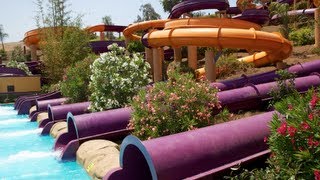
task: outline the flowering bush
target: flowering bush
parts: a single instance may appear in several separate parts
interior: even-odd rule
[[[92,55],[82,61],[75,63],[75,65],[67,68],[66,71],[65,75],[63,76],[63,80],[60,84],[60,89],[63,95],[64,96],[68,97],[70,102],[73,103],[79,102],[88,101],[90,93],[89,88],[89,84],[91,72],[90,66],[93,62],[96,57],[95,55]]]
[[[11,60],[7,62],[6,66],[8,67],[17,68],[22,70],[26,72],[27,75],[32,75],[32,74],[29,70],[28,66],[23,62],[19,62],[12,60]]]
[[[270,124],[271,134],[269,138],[265,138],[269,145],[271,151],[271,155],[268,161],[269,166],[264,169],[255,169],[251,171],[246,170],[240,174],[234,177],[226,177],[230,179],[266,179],[264,180],[273,179],[311,179],[320,180],[320,119],[320,93],[316,93],[314,90],[310,90],[304,97],[297,92],[292,93],[290,96],[275,104],[275,108],[281,115],[275,114]]]
[[[93,64],[91,68],[92,72],[90,86],[92,93],[90,97],[91,103],[90,109],[93,111],[101,111],[106,109],[115,108],[123,106],[129,102],[133,96],[137,93],[138,89],[146,85],[150,82],[148,75],[148,73],[150,66],[143,58],[139,53],[134,53],[130,56],[126,54],[124,47],[119,47],[116,43],[107,48],[111,51],[100,55],[100,58],[96,59]]]
[[[319,115],[320,109],[320,94],[315,92],[313,89],[303,97],[297,93],[280,102],[275,105],[277,111],[279,111],[284,117],[274,116],[271,125],[271,135],[269,139],[269,143],[272,154],[270,161],[281,178],[288,179],[294,177],[298,179],[320,179],[320,125],[320,119]]]
[[[223,111],[220,116],[214,116],[213,111],[221,108],[217,96],[217,89],[213,88],[209,88],[209,84],[203,81],[199,82],[195,82],[191,73],[181,74],[179,69],[168,71],[168,76],[169,78],[167,82],[159,82],[152,86],[148,86],[146,89],[139,91],[138,95],[134,97],[131,104],[133,109],[132,117],[128,126],[128,128],[134,128],[134,135],[135,135],[142,139],[148,139],[171,134],[187,131],[217,123],[221,119],[225,120],[227,112]]]

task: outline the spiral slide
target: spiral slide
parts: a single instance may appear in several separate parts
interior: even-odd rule
[[[122,47],[126,46],[124,41],[110,40],[100,40],[98,41],[91,41],[90,44],[91,49],[92,47],[93,52],[97,54],[101,53],[106,52],[108,51],[107,47],[112,44],[115,43]],[[120,34],[126,27],[127,26],[111,25],[100,24],[98,25],[97,25],[86,28],[87,31],[91,33],[95,32],[99,32],[102,33],[107,31],[110,32],[116,32]]]
[[[41,30],[42,29],[34,29],[25,33],[23,41],[27,47],[39,49],[39,40],[40,42],[39,34]],[[84,30],[86,30],[91,33],[96,32],[103,32],[107,31],[116,32],[121,32],[127,27],[125,26],[113,25],[109,25],[99,24],[101,25],[97,25],[89,27]],[[113,43],[116,43],[120,45],[120,46],[124,46],[126,44],[122,41],[93,41],[90,43],[91,49],[92,47],[93,52],[98,53],[106,52],[107,50],[107,46]]]
[[[254,64],[257,67],[259,67],[285,59],[291,54],[292,46],[290,42],[284,38],[278,33],[270,33],[258,31],[260,26],[256,24],[240,20],[232,19],[201,18],[197,19],[189,19],[167,20],[157,21],[157,26],[160,22],[164,24],[164,30],[153,30],[143,36],[142,41],[146,47],[156,48],[166,46],[178,47],[185,46],[199,46],[223,48],[244,48],[250,50],[263,51],[253,55],[239,59],[239,60]],[[149,29],[156,22],[150,21],[139,23],[128,26],[123,32],[126,37],[130,39],[135,39],[140,38],[132,33],[137,32],[135,31]]]

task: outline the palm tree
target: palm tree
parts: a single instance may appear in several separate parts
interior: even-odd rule
[[[4,47],[4,43],[3,42],[6,37],[8,37],[8,34],[4,32],[3,27],[3,25],[0,25],[0,38],[2,45],[3,52],[5,50]]]

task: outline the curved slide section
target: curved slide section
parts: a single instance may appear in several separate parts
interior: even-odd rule
[[[45,135],[49,134],[52,127],[56,122],[65,121],[66,121],[68,112],[72,113],[73,116],[78,115],[89,113],[88,107],[89,109],[90,102],[82,102],[80,103],[67,104],[55,106],[48,105],[48,120],[46,121],[42,121],[39,125],[39,127],[43,127],[43,129],[41,133],[41,135]]]
[[[45,100],[59,98],[62,96],[60,92],[52,92],[47,94],[36,96],[32,96],[28,97],[28,96],[21,98],[16,105],[16,109],[18,110],[18,115],[25,114],[29,114],[29,111],[32,106],[36,105],[36,101],[39,100]]]
[[[190,12],[199,10],[212,9],[225,10],[229,7],[229,3],[228,0],[185,0],[178,4],[173,7],[170,14],[168,18],[171,19],[175,19],[179,18],[182,14]]]
[[[146,21],[133,24],[129,25],[125,30],[124,28],[123,34],[127,39],[132,40],[140,40],[141,38],[141,36],[134,34],[135,32],[140,31],[145,31],[151,29],[155,29],[160,28],[158,29],[163,29],[165,25],[165,23],[169,21],[169,19],[165,19],[167,20],[158,20]]]
[[[63,98],[59,98],[44,100],[36,100],[36,105],[35,103],[36,109],[36,111],[34,111],[29,115],[30,119],[31,122],[36,121],[40,113],[46,113],[48,108],[48,105],[55,106],[60,105],[66,102],[69,99],[61,97]]]
[[[238,88],[243,87],[248,84],[260,84],[270,82],[275,80],[275,79],[281,77],[276,73],[275,69],[274,71],[267,72],[265,73],[257,74],[250,76],[242,75],[240,78],[216,82],[209,84],[213,87],[216,87],[220,89],[220,91],[223,91]],[[288,68],[287,71],[291,73],[293,73],[298,77],[306,76],[311,74],[312,73],[320,73],[320,60],[313,60],[315,61],[308,62],[301,64],[294,65]]]
[[[266,24],[270,19],[269,15],[269,11],[264,9],[247,9],[243,11],[242,14],[237,15],[232,17],[233,19],[237,19],[252,22],[261,25]]]
[[[288,11],[288,15],[290,16],[299,15],[314,15],[315,12],[317,8],[313,8],[309,9],[305,9],[299,10]],[[279,18],[281,16],[277,15],[275,15],[270,19],[273,21]]]
[[[126,179],[200,179],[222,179],[224,171],[228,171],[232,167],[240,164],[242,166],[251,161],[251,162],[260,159],[265,159],[270,152],[267,144],[262,140],[270,134],[268,124],[272,119],[275,112],[274,111],[250,117],[206,127],[191,131],[161,137],[141,142],[136,136],[127,136],[123,141],[120,148],[120,165],[121,167],[110,171],[104,176],[103,180],[111,179],[115,180]]]
[[[74,116],[69,112],[67,119],[67,124],[68,132],[60,135],[56,140],[54,146],[54,150],[58,150],[62,151],[61,159],[71,159],[75,158],[76,152],[79,147],[81,143],[89,140],[96,139],[119,140],[123,138],[131,132],[131,130],[127,129],[131,114],[131,109],[127,108],[122,108],[118,109],[114,109],[106,111],[99,112]]]
[[[165,46],[181,47],[182,46],[201,46],[223,48],[243,48],[262,52],[243,58],[238,59],[245,62],[252,63],[257,67],[259,67],[285,59],[292,53],[292,46],[290,42],[284,38],[278,33],[270,33],[257,31],[253,28],[249,29],[223,28],[223,27],[216,28],[209,25],[198,27],[195,25],[187,25],[183,27],[180,27],[181,21],[189,21],[182,19],[180,20],[173,20],[169,22],[179,24],[175,27],[167,28],[163,30],[155,30],[144,35],[143,40],[142,40],[145,46],[155,48]],[[219,19],[229,26],[242,22],[241,20]],[[210,19],[195,19],[198,21],[210,21]]]
[[[34,45],[38,48],[39,48],[40,34],[41,29],[33,29],[35,30],[31,30],[25,33],[23,41],[27,47]],[[91,33],[94,32],[102,32],[106,31],[117,32],[122,32],[126,27],[127,26],[114,25],[110,25],[101,24],[93,26],[84,29]],[[111,43],[103,43],[105,41],[102,41],[102,44],[100,41],[95,41],[91,42],[91,47],[95,53],[99,53],[106,52],[107,50],[107,46]],[[125,42],[119,41],[118,45],[123,46]]]
[[[32,45],[36,45],[37,49],[38,48],[38,44],[40,39],[39,38],[40,29],[34,29],[32,30],[31,30],[25,33],[23,41],[24,42],[26,46],[30,47]]]
[[[96,25],[88,27],[84,30],[86,30],[91,33],[94,32],[102,32],[106,31],[117,32],[121,32],[127,27],[125,26],[116,25],[112,25],[98,24],[100,25]]]
[[[74,158],[76,151],[82,142],[94,139],[108,139],[106,140],[120,139],[131,132],[131,130],[127,128],[131,114],[131,109],[127,108],[121,108],[100,112],[73,116],[72,114],[68,114],[67,123],[68,132],[60,135],[56,140],[54,148],[56,150],[62,150],[61,159],[67,159]],[[270,91],[277,86],[277,82],[271,82],[269,83],[255,85],[251,85],[241,88],[218,92],[218,98],[221,103],[222,107],[226,108],[231,112],[236,112],[240,110],[254,109],[258,109],[265,105],[263,104],[269,100],[270,100]],[[320,78],[317,74],[299,78],[295,79],[295,88],[300,92],[306,92],[311,87],[316,87],[320,85]],[[213,114],[219,113],[219,109],[213,110]]]

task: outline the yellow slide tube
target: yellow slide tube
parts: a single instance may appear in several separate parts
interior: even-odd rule
[[[239,60],[252,63],[257,67],[259,67],[285,59],[292,53],[292,46],[290,42],[284,38],[278,33],[270,33],[255,30],[260,29],[259,25],[241,20],[231,19],[201,18],[196,19],[183,19],[167,21],[164,26],[164,30],[153,30],[144,37],[146,39],[149,46],[155,48],[165,46],[179,47],[184,46],[214,47],[221,48],[241,48],[258,51],[262,51],[253,55],[239,59]],[[152,21],[148,21],[138,25],[136,24],[127,27],[124,34],[127,37],[132,38],[135,31],[148,29],[148,28],[152,27]]]

